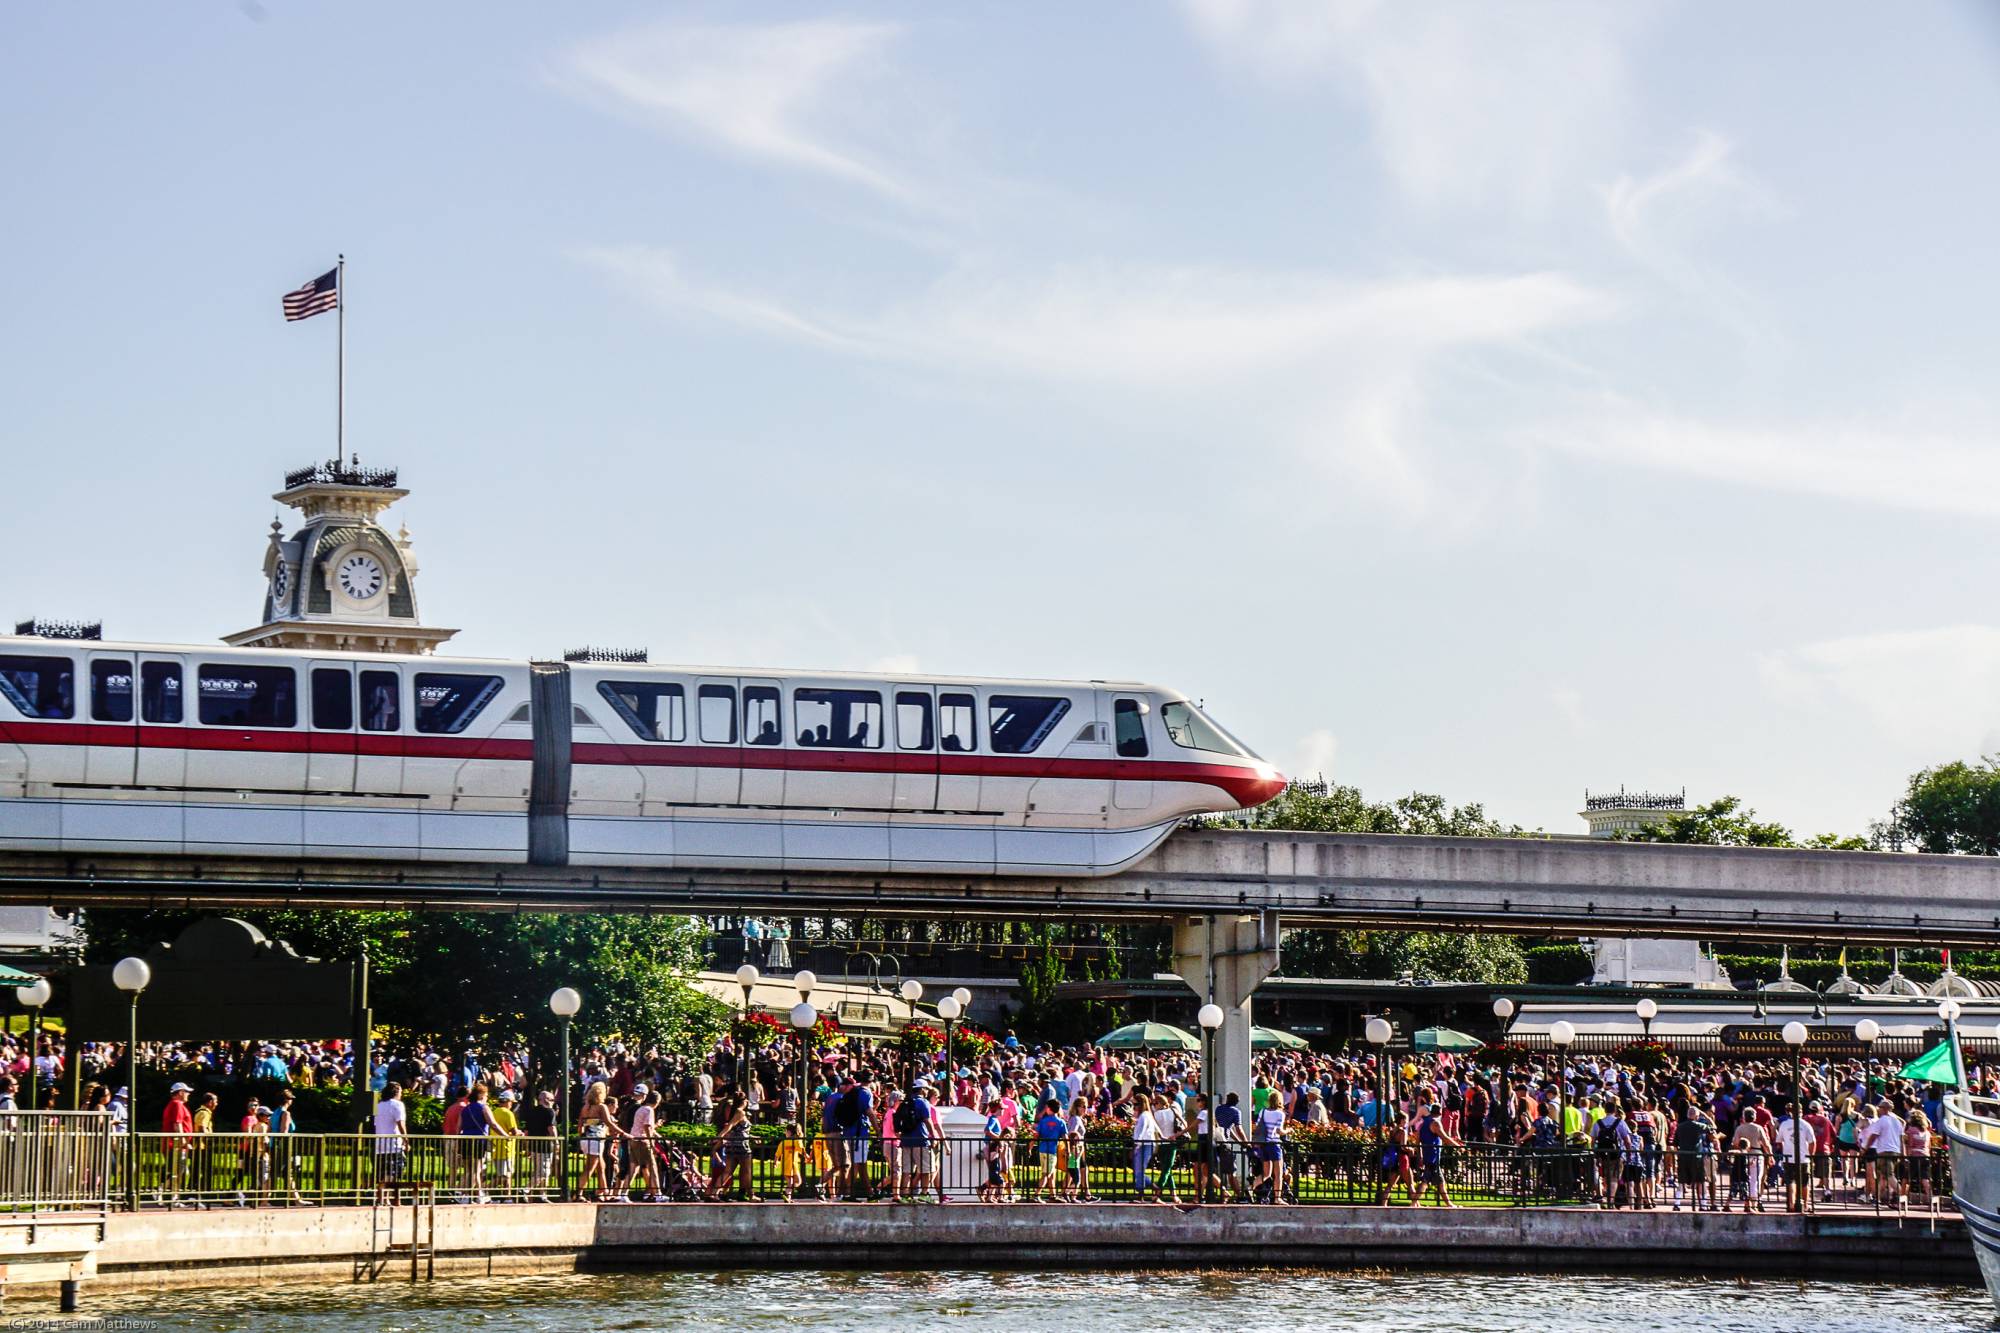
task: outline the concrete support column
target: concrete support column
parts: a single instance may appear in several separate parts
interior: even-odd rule
[[[1279,919],[1275,910],[1216,916],[1192,916],[1174,921],[1175,971],[1197,996],[1197,1004],[1213,1002],[1223,1010],[1224,1021],[1213,1042],[1214,1072],[1210,1079],[1218,1104],[1234,1091],[1247,1114],[1251,1089],[1251,997],[1258,985],[1278,968]]]

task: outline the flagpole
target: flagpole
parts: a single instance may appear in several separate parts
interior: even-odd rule
[[[344,426],[344,310],[345,300],[344,253],[337,256],[336,282],[337,344],[337,449],[336,460],[337,468],[345,469]]]

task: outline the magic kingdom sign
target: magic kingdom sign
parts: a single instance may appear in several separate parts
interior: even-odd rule
[[[1788,1054],[1791,1049],[1784,1039],[1782,1025],[1757,1025],[1729,1024],[1720,1027],[1719,1039],[1726,1051],[1733,1054]],[[1863,1054],[1862,1044],[1850,1027],[1809,1027],[1804,1050],[1817,1054]]]

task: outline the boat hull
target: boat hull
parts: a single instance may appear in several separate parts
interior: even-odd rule
[[[1944,1128],[1951,1156],[1954,1198],[1964,1218],[1986,1289],[2000,1313],[2000,1119],[1993,1114],[2000,1109],[1987,1099],[1954,1094],[1947,1100]]]

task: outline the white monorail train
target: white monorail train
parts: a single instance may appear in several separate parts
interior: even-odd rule
[[[734,671],[600,662],[546,663],[165,646],[0,635],[0,847],[68,852],[162,852],[653,867],[1096,875],[1120,871],[1150,852],[1183,816],[1253,807],[1281,790],[1281,776],[1175,691],[1139,684]]]

